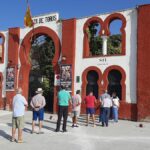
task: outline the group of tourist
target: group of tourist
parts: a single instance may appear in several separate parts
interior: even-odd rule
[[[58,118],[55,131],[58,132],[60,131],[61,121],[63,116],[63,123],[62,130],[63,132],[67,132],[66,125],[67,127],[67,122],[68,112],[69,102],[72,106],[72,114],[71,112],[72,120],[72,127],[78,127],[78,123],[77,121],[80,114],[81,107],[81,103],[85,103],[86,107],[86,113],[87,117],[86,126],[90,125],[89,124],[89,119],[91,115],[92,119],[94,128],[95,126],[95,104],[99,102],[93,94],[93,91],[90,91],[86,97],[83,100],[81,99],[80,90],[77,90],[75,95],[71,97],[70,93],[66,90],[64,86],[60,86],[62,87],[58,93]],[[24,96],[22,96],[22,90],[23,89],[19,88],[16,91],[16,95],[14,96],[12,106],[13,110],[12,125],[12,138],[11,140],[12,142],[16,140],[15,135],[17,127],[18,129],[18,143],[22,143],[23,142],[22,137],[22,130],[24,127],[24,115],[25,109],[28,105],[26,100]],[[112,110],[113,118],[115,122],[118,122],[118,117],[119,99],[116,94],[116,92],[113,92],[111,97],[106,91],[106,89],[100,97],[99,96],[100,106],[100,112],[99,121],[102,122],[102,126],[108,126],[108,123],[110,115],[110,111]],[[38,134],[42,134],[42,122],[44,118],[44,107],[46,104],[45,98],[44,97],[42,88],[38,88],[36,92],[36,94],[32,99],[30,103],[31,108],[32,106],[33,114],[32,125],[32,129],[31,134],[35,133],[35,123],[38,119],[39,123],[39,129]]]

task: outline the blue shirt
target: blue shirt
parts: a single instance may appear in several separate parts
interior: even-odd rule
[[[19,117],[24,115],[25,109],[25,105],[27,105],[27,101],[26,101],[25,97],[20,94],[16,94],[18,95],[14,96],[13,101],[13,117]]]
[[[71,98],[71,97],[68,91],[64,90],[61,90],[58,94],[58,105],[61,106],[68,106],[69,105],[69,101]]]

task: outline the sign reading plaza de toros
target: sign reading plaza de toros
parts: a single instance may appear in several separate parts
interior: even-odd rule
[[[50,13],[52,14],[42,15],[37,17],[33,17],[33,21],[36,26],[36,24],[40,24],[47,23],[57,21],[59,20],[59,14],[57,13],[52,13],[54,14]]]

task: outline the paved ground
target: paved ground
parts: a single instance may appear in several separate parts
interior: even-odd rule
[[[31,112],[26,112],[25,120],[24,139],[24,143],[20,144],[16,143],[12,143],[9,141],[11,133],[11,113],[9,112],[0,111],[0,149],[7,150],[51,150],[101,150],[139,150],[150,150],[150,123],[143,123],[144,127],[140,128],[138,122],[125,121],[121,120],[117,123],[110,122],[110,127],[101,127],[97,121],[97,126],[93,129],[92,125],[88,127],[85,126],[85,117],[80,117],[80,128],[71,128],[71,118],[68,119],[68,132],[66,133],[61,132],[57,133],[53,132],[56,126],[56,116],[54,115],[50,121],[50,114],[45,114],[44,129],[43,128],[44,134],[39,135],[37,134],[30,134],[31,128],[31,116],[32,116]]]

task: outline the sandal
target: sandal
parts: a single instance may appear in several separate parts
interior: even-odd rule
[[[17,143],[23,143],[23,140],[18,140]]]

